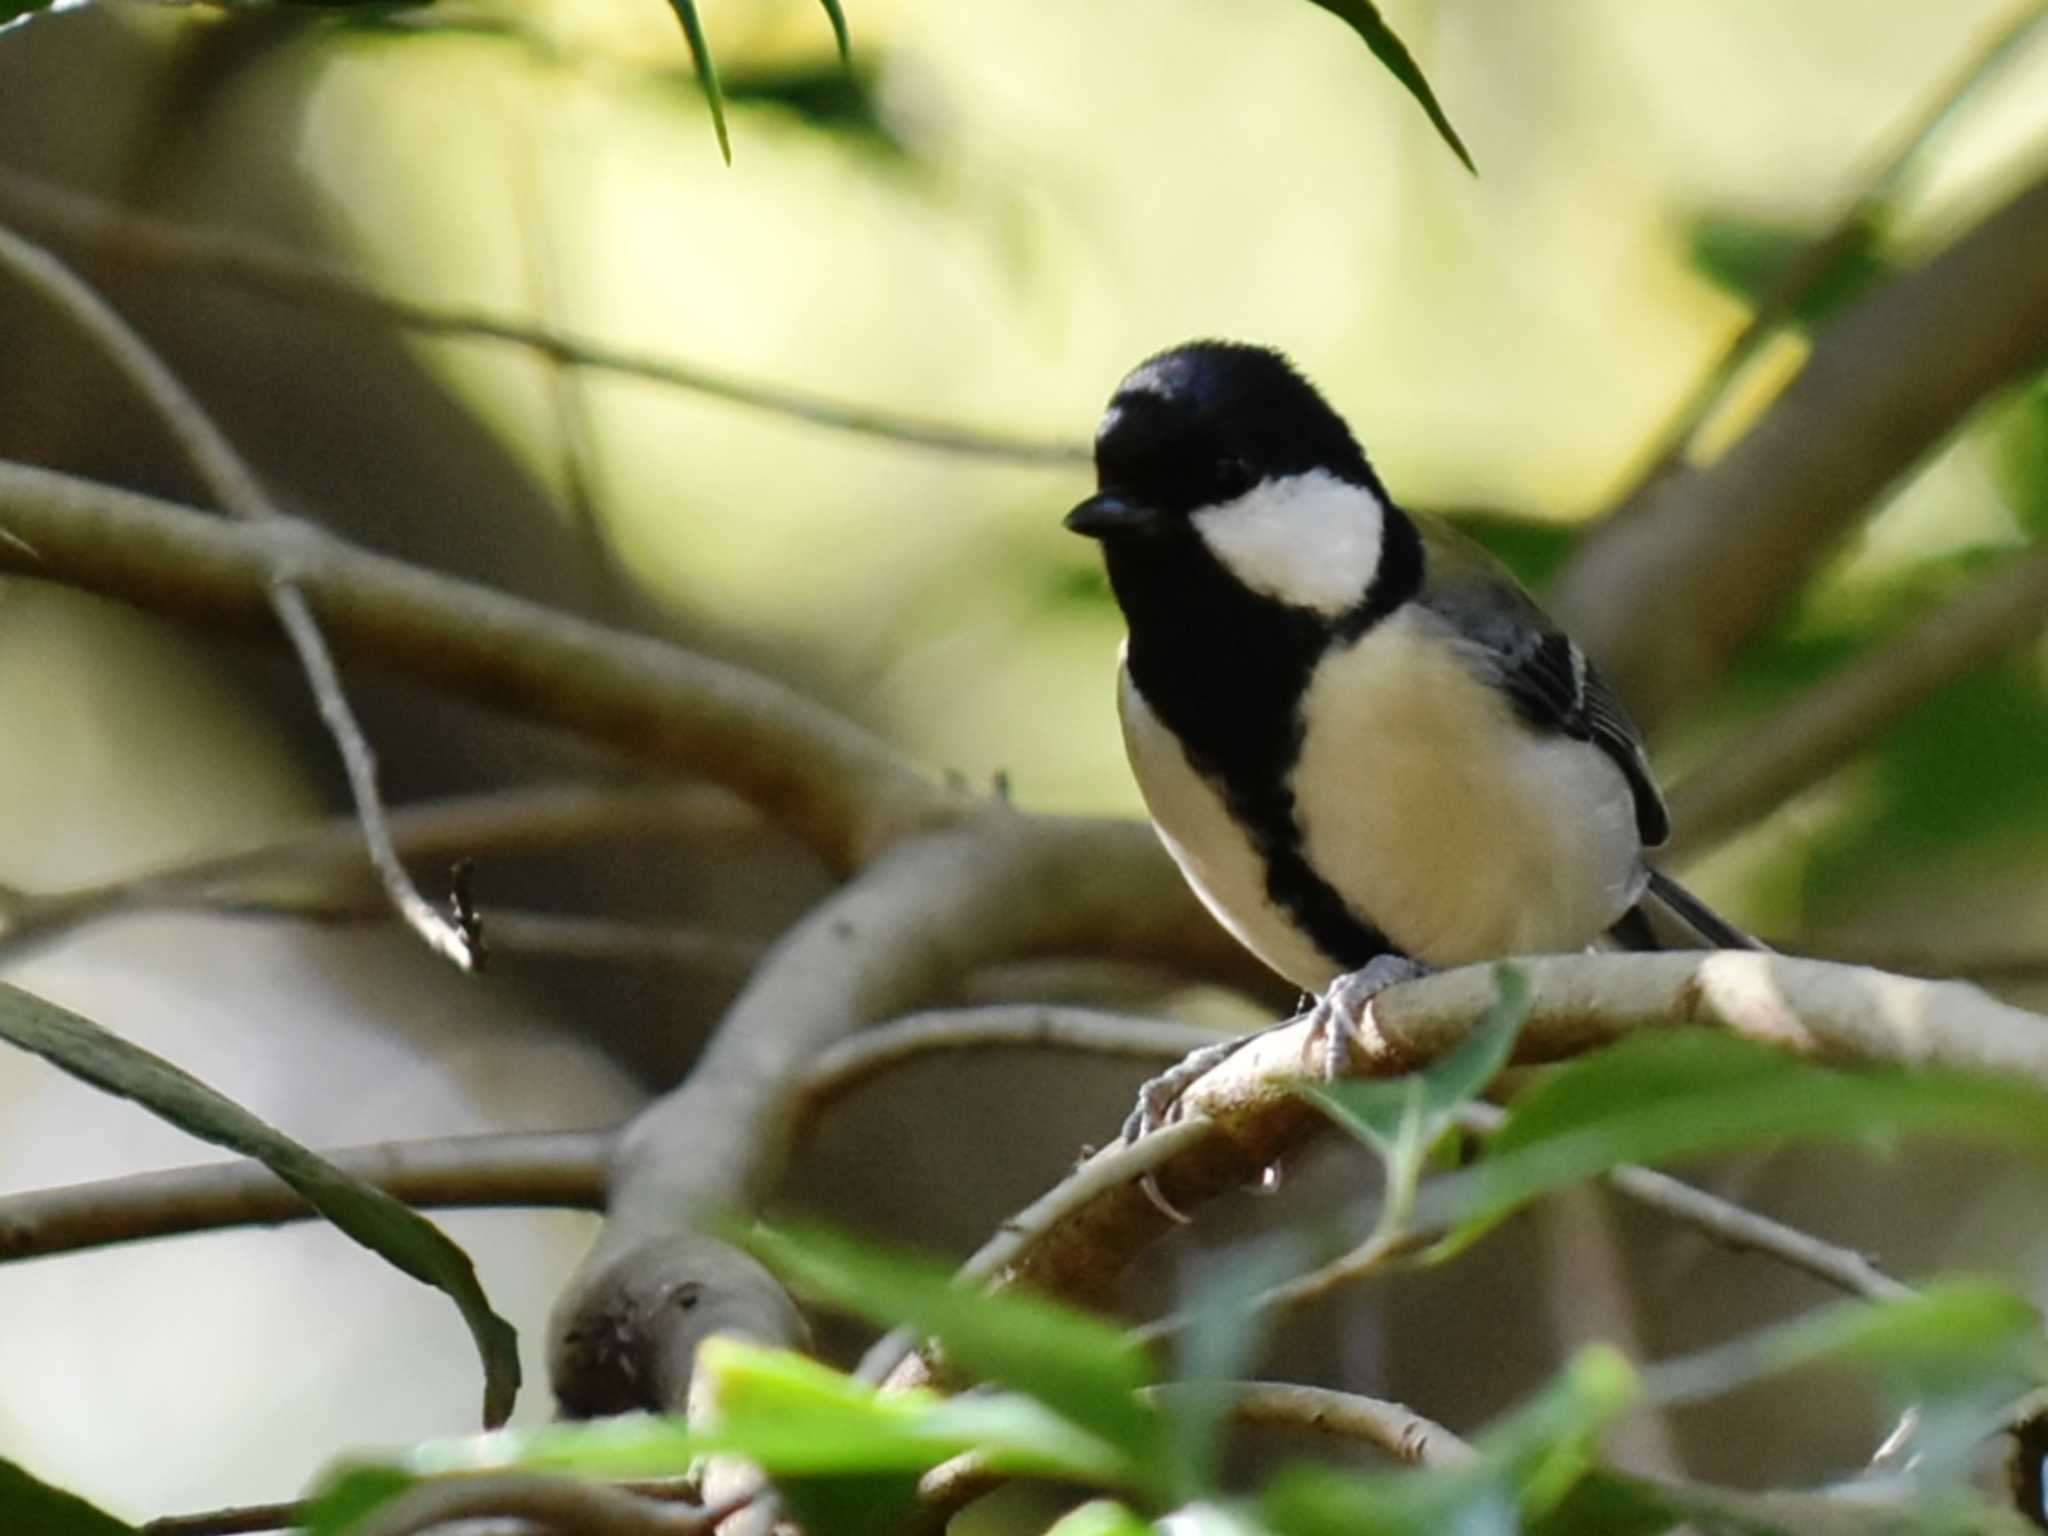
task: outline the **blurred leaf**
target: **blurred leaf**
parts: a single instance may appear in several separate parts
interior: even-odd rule
[[[698,81],[711,116],[720,152],[726,164],[731,165],[731,149],[719,77],[694,0],[668,0],[683,30],[692,58]]]
[[[138,1536],[136,1528],[107,1514],[80,1497],[39,1480],[12,1461],[0,1457],[0,1530],[46,1536]]]
[[[1022,1391],[1127,1456],[1149,1489],[1163,1488],[1171,1479],[1164,1429],[1157,1414],[1136,1395],[1153,1378],[1148,1358],[1122,1329],[1063,1306],[1026,1295],[988,1293],[956,1284],[950,1270],[924,1260],[881,1253],[872,1246],[822,1231],[754,1228],[733,1236],[796,1289],[887,1326],[908,1325],[940,1342],[949,1362],[971,1375]]]
[[[1263,1292],[1309,1266],[1312,1246],[1298,1233],[1281,1232],[1225,1257],[1212,1276],[1205,1276],[1189,1310],[1192,1322],[1181,1336],[1176,1359],[1176,1390],[1166,1420],[1177,1453],[1176,1490],[1184,1499],[1216,1490],[1223,1430],[1232,1406],[1230,1385],[1250,1375],[1273,1318],[1253,1303]]]
[[[445,1292],[457,1304],[476,1342],[485,1372],[483,1419],[488,1426],[504,1422],[521,1383],[516,1332],[490,1308],[467,1254],[423,1216],[316,1155],[171,1063],[104,1030],[94,1023],[0,982],[0,1036],[99,1089],[134,1102],[191,1135],[262,1162],[340,1230],[414,1278]]]
[[[2040,1316],[2028,1302],[2004,1287],[1987,1282],[1951,1281],[1932,1285],[1912,1297],[1879,1303],[1853,1300],[1836,1303],[1688,1357],[1659,1364],[1644,1374],[1651,1399],[1664,1404],[1719,1396],[1760,1378],[1830,1359],[1872,1371],[1896,1385],[1901,1396],[1915,1400],[1937,1394],[1974,1393],[1989,1384],[2006,1400],[2041,1381],[2043,1360]]]
[[[352,1464],[323,1475],[301,1507],[298,1522],[308,1536],[343,1536],[377,1510],[421,1482],[420,1477],[394,1467]]]
[[[1872,787],[1859,803],[1817,838],[1807,851],[1805,896],[1809,914],[1822,919],[1860,905],[1918,871],[1950,867],[1973,845],[2009,853],[2048,832],[2048,777],[2040,767],[2048,758],[2048,684],[2037,667],[2018,659],[1960,680],[1894,727],[1865,761],[1864,776]]]
[[[1840,1071],[1800,1060],[1789,1053],[1713,1031],[1685,1030],[1638,1035],[1552,1071],[1513,1105],[1507,1121],[1477,1165],[1432,1184],[1422,1199],[1432,1218],[1459,1223],[1437,1251],[1455,1251],[1515,1208],[1542,1193],[1598,1175],[1623,1162],[1649,1162],[1783,1139],[1866,1140],[1906,1133],[1943,1133],[2048,1152],[2048,1096],[2020,1081],[1932,1069]]]
[[[1476,176],[1476,168],[1462,142],[1448,120],[1432,90],[1407,48],[1382,18],[1377,7],[1369,0],[1308,0],[1312,4],[1338,17],[1363,40],[1375,57],[1406,88],[1428,116],[1442,138],[1468,170]]]
[[[2021,390],[2001,413],[1994,439],[1995,465],[2000,490],[2017,521],[2033,539],[2048,539],[2048,376],[2040,376]]]
[[[729,69],[722,73],[722,91],[728,103],[770,107],[786,112],[812,130],[830,135],[873,156],[878,161],[906,168],[914,163],[909,147],[884,118],[874,86],[874,70],[858,65],[800,61],[788,64],[750,65]]]
[[[1779,224],[1707,211],[1692,217],[1686,227],[1687,255],[1696,269],[1716,286],[1756,308],[1771,300],[1786,274],[1804,257],[1816,240],[1814,233]],[[1880,231],[1867,222],[1856,225],[1821,273],[1806,287],[1785,318],[1805,330],[1817,330],[1891,272],[1879,253]]]
[[[313,1536],[344,1536],[370,1513],[424,1478],[508,1468],[612,1478],[679,1476],[705,1454],[732,1452],[762,1466],[791,1504],[834,1532],[880,1531],[899,1521],[923,1473],[971,1449],[1001,1472],[1121,1488],[1134,1486],[1138,1470],[1123,1453],[1032,1399],[1008,1392],[947,1398],[925,1391],[881,1392],[806,1357],[721,1336],[705,1341],[697,1363],[715,1409],[709,1427],[693,1430],[678,1417],[638,1414],[589,1423],[558,1424],[420,1445],[387,1465],[350,1465],[327,1474],[307,1504],[306,1522]]]
[[[1973,1495],[1944,1494],[1882,1499],[1803,1492],[1748,1492],[1691,1482],[1654,1481],[1601,1467],[1590,1472],[1554,1510],[1524,1527],[1525,1536],[1654,1536],[1682,1524],[1704,1536],[1903,1536],[2025,1536],[2032,1528],[2010,1511],[1996,1509]]]

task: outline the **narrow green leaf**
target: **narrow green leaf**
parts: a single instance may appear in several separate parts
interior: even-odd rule
[[[1153,1378],[1148,1358],[1122,1329],[1046,1300],[1013,1294],[991,1294],[956,1284],[949,1269],[821,1231],[756,1228],[733,1236],[796,1289],[887,1326],[908,1325],[940,1341],[950,1362],[969,1374],[1023,1392],[1122,1452],[1159,1488],[1171,1478],[1164,1430],[1157,1413],[1136,1395]]]
[[[1458,1224],[1437,1252],[1455,1251],[1509,1212],[1542,1193],[1598,1175],[1623,1162],[1649,1162],[1777,1140],[1873,1141],[1910,1133],[1938,1133],[2048,1152],[2048,1095],[2016,1080],[1930,1069],[1838,1071],[1718,1032],[1691,1030],[1643,1034],[1556,1070],[1518,1102],[1481,1163],[1427,1187],[1420,1201],[1428,1220]]]
[[[1758,1379],[1824,1360],[1835,1360],[1885,1374],[1913,1397],[1974,1392],[1991,1385],[2003,1399],[2040,1383],[2044,1364],[2040,1316],[2028,1302],[2004,1287],[1986,1282],[1954,1281],[1934,1285],[1913,1296],[1879,1304],[1855,1300],[1837,1303],[1688,1357],[1661,1363],[1645,1373],[1650,1398],[1665,1405],[1722,1395]]]
[[[726,164],[731,165],[731,150],[720,81],[705,32],[694,0],[670,0],[670,4],[678,18],[691,53],[698,80],[713,122],[719,149]]]
[[[79,1496],[41,1481],[12,1461],[0,1457],[0,1530],[46,1536],[138,1536],[136,1528],[107,1514]]]
[[[416,1279],[445,1292],[457,1305],[475,1340],[485,1370],[484,1419],[487,1425],[501,1424],[509,1414],[521,1380],[516,1332],[490,1308],[468,1255],[425,1217],[318,1156],[173,1064],[106,1031],[90,1021],[11,986],[0,983],[0,1036],[95,1087],[132,1101],[188,1134],[260,1161],[344,1233]]]
[[[838,53],[843,65],[851,67],[851,54],[850,35],[845,15],[839,0],[821,0],[833,32]]]
[[[1358,35],[1387,70],[1407,89],[1429,118],[1446,144],[1471,173],[1476,174],[1476,167],[1410,52],[1381,16],[1373,0],[1309,0],[1314,5],[1338,17]]]

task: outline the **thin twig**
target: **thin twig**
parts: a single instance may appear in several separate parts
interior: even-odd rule
[[[1817,687],[1804,692],[1674,786],[1669,796],[1675,835],[1666,857],[1680,861],[1732,836],[1847,761],[1889,727],[1964,676],[2001,658],[2048,626],[2048,551],[2031,555],[1981,582],[1890,642],[1866,654]]]
[[[300,1528],[306,1521],[307,1505],[299,1500],[240,1506],[151,1519],[142,1525],[143,1536],[246,1536],[251,1533]],[[602,1484],[612,1491],[648,1500],[687,1503],[693,1500],[694,1484],[689,1478],[648,1481],[626,1481]],[[723,1518],[730,1511],[718,1510],[707,1518],[707,1525]]]
[[[284,519],[250,467],[151,347],[109,304],[52,253],[0,225],[0,262],[86,333],[158,415],[204,484],[228,514],[251,524]],[[465,971],[474,969],[478,956],[461,926],[449,920],[420,894],[393,847],[377,785],[374,753],[348,703],[334,661],[304,593],[287,566],[273,571],[267,597],[304,670],[320,715],[341,756],[370,858],[395,908],[429,948]]]
[[[353,817],[338,817],[282,834],[273,842],[63,890],[39,892],[0,887],[0,961],[15,961],[31,945],[50,942],[93,920],[140,911],[194,907],[296,913],[355,907],[351,894],[336,887],[372,876],[360,827]],[[397,808],[388,817],[393,842],[403,857],[416,858],[464,854],[513,856],[605,841],[671,836],[724,837],[759,827],[758,817],[726,793],[707,786],[565,785],[510,789]]]
[[[638,378],[831,429],[946,453],[1030,466],[1071,470],[1090,462],[1086,444],[1013,436],[857,405],[742,379],[703,367],[641,353],[479,309],[446,308],[382,294],[337,266],[295,253],[273,242],[235,231],[179,223],[131,210],[0,167],[0,194],[16,216],[57,231],[114,261],[181,270],[294,303],[310,302],[377,318],[424,334],[495,341],[525,347],[562,365]]]
[[[1656,438],[1641,468],[1614,502],[1620,507],[1637,503],[1646,487],[1665,476],[1677,465],[1728,389],[1766,340],[1788,321],[1805,299],[1865,240],[1877,232],[1896,199],[1910,169],[1952,120],[1965,100],[2008,61],[2033,28],[2048,16],[2048,6],[2032,0],[2016,10],[1952,72],[1896,134],[1892,151],[1883,157],[1825,234],[1810,242],[1781,274]]]
[[[800,1124],[808,1122],[874,1076],[914,1057],[936,1052],[995,1049],[1044,1049],[1146,1060],[1175,1060],[1218,1039],[1216,1031],[1175,1021],[1143,1018],[1079,1007],[1037,1004],[996,1004],[915,1014],[853,1035],[826,1049],[811,1066],[789,1112]]]

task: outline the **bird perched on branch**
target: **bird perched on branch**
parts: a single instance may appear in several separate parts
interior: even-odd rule
[[[1377,991],[1429,970],[1515,954],[1579,950],[1608,936],[1629,948],[1660,948],[1651,908],[1708,947],[1754,947],[1754,942],[1643,861],[1670,831],[1638,730],[1601,674],[1490,555],[1454,530],[1395,505],[1343,420],[1281,354],[1257,346],[1202,340],[1158,354],[1121,381],[1094,444],[1100,489],[1067,515],[1065,527],[1101,542],[1112,588],[1129,626],[1118,685],[1127,754],[1160,837],[1206,907],[1271,969],[1318,997],[1317,1033],[1354,1026]]]

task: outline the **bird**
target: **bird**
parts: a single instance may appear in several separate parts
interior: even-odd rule
[[[1378,991],[1429,971],[1513,955],[1578,951],[1597,944],[1656,949],[1673,924],[1691,947],[1755,948],[1757,943],[1645,860],[1670,834],[1669,816],[1638,729],[1604,675],[1491,554],[1449,525],[1394,502],[1344,419],[1280,351],[1240,342],[1201,339],[1153,355],[1120,381],[1094,439],[1098,489],[1067,513],[1064,527],[1098,542],[1128,632],[1118,664],[1118,707],[1128,759],[1157,834],[1202,904],[1266,966],[1317,1000],[1312,1038],[1357,1023]],[[1172,1094],[1228,1051],[1219,1047],[1147,1087],[1132,1128],[1156,1124]]]

